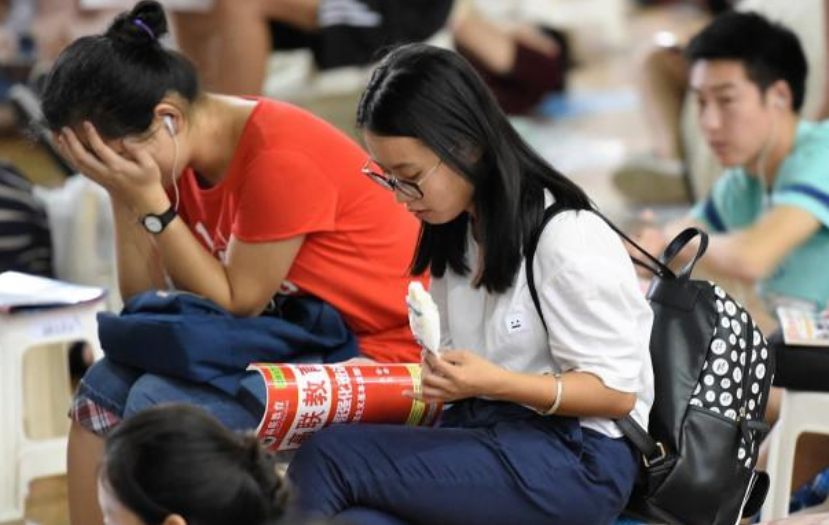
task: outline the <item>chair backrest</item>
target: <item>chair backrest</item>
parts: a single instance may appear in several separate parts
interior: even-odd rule
[[[45,202],[50,227],[54,234],[54,248],[55,276],[63,281],[107,288],[107,309],[113,311],[121,310],[122,302],[119,294],[114,239],[114,224],[108,195],[104,189],[80,174],[68,178],[64,184],[57,188],[36,187],[35,194]]]

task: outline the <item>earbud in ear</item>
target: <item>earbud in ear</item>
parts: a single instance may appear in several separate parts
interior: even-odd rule
[[[175,122],[172,116],[168,115],[164,115],[163,118],[164,124],[168,131],[171,137],[175,137],[176,133],[176,129]]]
[[[785,109],[786,103],[786,99],[782,96],[778,96],[777,98],[776,96],[774,103],[777,108],[781,109]]]

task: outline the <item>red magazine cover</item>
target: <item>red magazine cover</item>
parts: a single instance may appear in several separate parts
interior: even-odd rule
[[[337,364],[333,365],[313,364],[278,364],[254,363],[247,369],[259,372],[266,385],[267,403],[264,415],[257,429],[257,435],[267,448],[274,451],[298,449],[303,441],[319,429],[332,424],[369,423],[403,424],[417,426],[430,426],[435,423],[442,409],[442,404],[418,401],[404,395],[406,391],[418,392],[421,387],[421,369],[419,364]]]

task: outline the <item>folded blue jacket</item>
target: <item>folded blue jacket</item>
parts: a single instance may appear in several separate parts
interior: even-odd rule
[[[99,337],[104,353],[113,361],[155,373],[212,385],[234,396],[238,393],[247,366],[253,362],[339,362],[358,355],[357,339],[346,326],[339,312],[322,300],[311,296],[279,297],[279,315],[264,314],[258,317],[237,317],[211,301],[189,293],[158,291],[148,291],[134,297],[127,302],[120,314],[102,313],[98,315]]]

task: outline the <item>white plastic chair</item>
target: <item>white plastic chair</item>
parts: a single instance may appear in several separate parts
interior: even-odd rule
[[[108,311],[121,310],[122,302],[119,294],[114,243],[114,223],[108,194],[102,187],[79,174],[68,178],[62,186],[55,188],[35,187],[35,193],[45,204],[53,241],[55,276],[63,281],[105,288],[108,292],[106,302]]]
[[[801,433],[816,433],[829,435],[829,393],[821,392],[785,390],[783,396],[778,420],[770,436],[768,466],[767,470],[771,481],[770,490],[762,510],[763,520],[783,518],[787,516],[792,488],[791,484],[796,444]]]
[[[33,479],[63,474],[66,470],[66,435],[37,440],[31,435],[32,421],[47,419],[66,418],[70,395],[68,361],[68,344],[77,341],[84,341],[90,344],[96,357],[102,356],[97,334],[96,313],[104,308],[104,297],[96,301],[73,306],[23,311],[10,314],[0,314],[0,522],[18,520],[23,517],[24,505],[30,483]],[[38,352],[31,352],[34,348],[41,349],[46,345],[53,351],[38,354],[46,359],[30,359]]]

